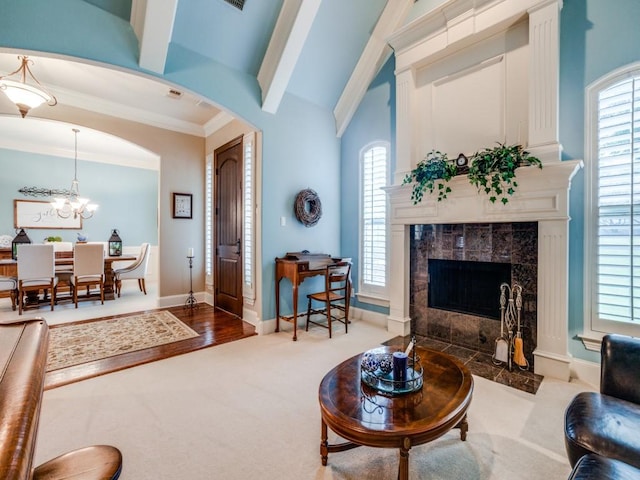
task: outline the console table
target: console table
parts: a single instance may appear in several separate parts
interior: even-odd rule
[[[334,260],[329,254],[301,252],[286,253],[285,257],[275,259],[275,283],[276,305],[276,327],[275,331],[279,332],[280,319],[293,323],[293,341],[297,340],[298,297],[298,287],[307,278],[319,275],[324,275],[327,265],[331,264]],[[290,279],[292,286],[292,295],[293,311],[292,315],[284,316],[280,316],[280,281],[284,278]]]

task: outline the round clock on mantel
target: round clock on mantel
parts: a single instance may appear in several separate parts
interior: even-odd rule
[[[462,153],[460,153],[456,160],[456,166],[459,167],[464,167],[468,165],[468,158]]]

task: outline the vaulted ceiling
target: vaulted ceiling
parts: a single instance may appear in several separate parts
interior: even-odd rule
[[[160,75],[165,71],[168,49],[173,45],[205,57],[228,68],[255,77],[262,91],[262,108],[267,112],[276,113],[284,94],[291,94],[334,112],[337,134],[341,136],[371,81],[391,52],[385,40],[404,20],[415,0],[243,0],[79,0],[88,8],[99,9],[101,13],[131,26],[139,41],[139,67]],[[62,103],[199,136],[207,136],[233,118],[233,113],[224,111],[224,105],[215,105],[190,92],[169,86],[151,78],[84,63],[70,62],[63,59],[32,56],[34,73],[40,82],[46,85]],[[0,76],[18,67],[15,51],[4,52],[0,50]],[[0,112],[11,112],[16,108],[0,97]],[[231,4],[243,3],[242,10]]]

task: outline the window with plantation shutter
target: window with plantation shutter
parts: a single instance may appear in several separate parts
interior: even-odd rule
[[[246,304],[253,305],[255,299],[254,276],[254,240],[255,236],[254,227],[255,196],[254,177],[255,139],[255,133],[251,132],[243,137],[243,148],[244,152],[243,167],[243,295]]]
[[[206,283],[210,285],[213,283],[213,155],[209,154],[206,158],[205,181],[206,188],[205,217],[205,267]]]
[[[640,325],[640,70],[637,66],[634,70],[616,72],[595,85],[590,92],[589,160],[587,167],[587,206],[586,291],[590,321],[590,332],[638,334]]]
[[[389,159],[389,146],[385,143],[379,143],[366,147],[361,153],[361,218],[360,235],[361,241],[359,263],[359,289],[361,294],[382,298],[386,297],[388,281],[388,232],[387,217],[388,209],[386,192],[381,188],[388,185]]]

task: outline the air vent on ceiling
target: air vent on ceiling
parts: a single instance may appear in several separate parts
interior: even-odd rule
[[[227,3],[239,9],[239,10],[243,10],[243,5],[244,7],[245,0],[223,0]]]
[[[195,105],[198,107],[201,107],[205,109],[209,109],[214,108],[213,106],[206,102],[202,100],[198,100]]]
[[[170,89],[167,94],[168,97],[171,98],[177,99],[181,98],[183,94],[181,91],[174,89]]]

